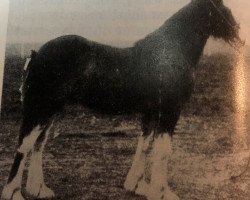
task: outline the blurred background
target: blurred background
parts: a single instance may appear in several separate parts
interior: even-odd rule
[[[8,43],[43,43],[53,38],[66,34],[77,34],[96,41],[117,46],[130,46],[137,40],[142,38],[163,24],[163,22],[191,0],[139,0],[135,1],[131,0],[68,0],[40,0],[36,1],[30,0],[10,0],[10,5],[8,29]],[[242,29],[242,37],[248,41],[250,38],[250,26],[249,24],[250,14],[249,10],[250,6],[250,2],[246,0],[224,0],[225,4],[229,6],[241,25]]]

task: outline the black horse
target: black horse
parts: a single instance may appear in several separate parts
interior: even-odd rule
[[[98,112],[111,114],[138,113],[142,115],[142,130],[133,164],[128,174],[125,184],[125,189],[147,196],[149,200],[172,199],[179,199],[168,187],[166,167],[171,150],[171,139],[183,105],[189,98],[193,89],[194,72],[207,40],[210,36],[223,39],[231,45],[239,43],[239,27],[229,9],[225,7],[222,0],[192,0],[189,4],[176,13],[158,29],[143,39],[135,43],[133,47],[121,49],[103,45],[88,40],[82,37],[73,35],[63,36],[52,40],[43,45],[37,53],[33,52],[24,75],[24,84],[22,88],[23,104],[23,117],[19,140],[19,144],[7,184],[2,192],[2,198],[17,200],[23,199],[21,192],[21,182],[27,156],[31,151],[31,158],[26,189],[28,193],[38,198],[54,197],[53,191],[47,187],[44,181],[42,169],[42,152],[47,139],[54,115],[62,110],[65,104],[81,104]],[[152,149],[152,153],[149,157],[152,161],[150,182],[145,180],[145,172],[146,152]]]

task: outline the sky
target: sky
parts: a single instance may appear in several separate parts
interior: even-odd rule
[[[137,40],[144,37],[149,33],[153,31],[164,23],[164,21],[186,4],[191,0],[10,0],[7,43],[43,43],[58,36],[68,34],[77,34],[92,40],[108,44],[112,44],[118,46],[130,46]],[[230,7],[238,20],[241,24],[242,30],[242,38],[247,40],[248,45],[250,40],[250,0],[224,0],[225,4]]]

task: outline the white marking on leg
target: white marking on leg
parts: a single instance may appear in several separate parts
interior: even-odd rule
[[[147,194],[146,195],[149,200],[162,199],[173,200],[177,200],[179,199],[170,189],[168,185],[167,176],[168,178],[168,161],[172,152],[172,149],[171,138],[168,134],[164,134],[157,137],[156,137],[153,144],[153,148],[151,156],[151,165],[152,163],[151,172],[151,176],[150,187]]]
[[[28,171],[28,176],[26,185],[26,189],[29,194],[34,196],[38,196],[39,192],[43,182],[42,162],[42,152],[40,151],[36,151],[32,150],[32,152],[30,160],[30,165]]]
[[[40,126],[38,126],[34,128],[29,135],[24,138],[22,143],[18,150],[19,152],[24,153],[29,153],[32,149],[37,139],[42,131]]]
[[[39,198],[43,199],[46,198],[52,198],[56,195],[55,194],[50,188],[45,185],[47,184],[42,184],[41,189],[40,187],[40,191],[38,197]]]
[[[165,186],[167,182],[167,168],[168,160],[172,151],[171,142],[171,140],[168,134],[164,134],[163,136],[158,136],[155,140],[153,145],[153,149],[151,157],[152,161],[152,167],[151,182],[158,185]]]
[[[27,154],[25,155],[24,155],[21,161],[16,175],[12,181],[5,186],[2,192],[2,194],[1,199],[5,199],[7,200],[12,199],[21,200],[23,199],[21,193],[21,185],[23,173],[25,167],[25,163]],[[17,198],[18,197],[20,198]]]
[[[19,191],[14,192],[12,199],[13,200],[25,200],[22,195],[21,190],[17,190]]]
[[[145,176],[144,174],[143,178],[138,181],[137,185],[138,185],[135,191],[136,194],[141,195],[146,195],[149,188],[149,185],[146,181],[144,176]]]
[[[30,160],[30,164],[28,172],[28,176],[26,186],[26,191],[31,195],[41,198],[50,198],[54,196],[54,192],[45,185],[44,180],[43,172],[42,165],[43,167],[42,161],[42,157],[44,148],[47,141],[48,136],[50,129],[52,125],[48,129],[45,134],[45,137],[39,149],[37,150],[34,148],[33,148]]]
[[[2,199],[11,199],[11,196],[14,200],[14,196],[15,194],[15,198],[19,198],[21,194],[19,191],[21,188],[22,179],[23,173],[25,166],[27,155],[33,147],[36,140],[41,132],[40,127],[41,126],[38,126],[34,128],[28,136],[24,137],[22,143],[17,151],[23,155],[22,160],[21,160],[16,174],[12,181],[5,186],[2,193]],[[12,196],[13,194],[13,198]]]
[[[134,155],[134,160],[132,164],[131,168],[127,176],[126,180],[124,184],[125,189],[130,190],[128,191],[133,191],[135,190],[139,180],[144,178],[143,177],[145,167],[146,157],[146,151],[148,150],[150,142],[152,139],[153,133],[150,134],[150,135],[146,137],[144,136],[140,136],[138,142],[138,144],[135,156]]]
[[[138,142],[137,148],[132,165],[130,170],[126,178],[126,180],[124,184],[125,189],[130,190],[128,191],[133,191],[135,188],[137,181],[140,177],[143,170],[144,169],[139,169],[143,167],[143,163],[141,163],[141,155],[143,150],[144,138],[143,136],[140,136]]]

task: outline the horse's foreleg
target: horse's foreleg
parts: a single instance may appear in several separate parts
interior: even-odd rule
[[[32,150],[30,161],[30,165],[28,171],[28,176],[26,186],[26,190],[29,194],[38,198],[50,198],[54,196],[54,192],[49,188],[48,188],[44,182],[44,179],[42,165],[42,156],[45,145],[46,144],[50,129],[52,125],[53,124],[50,124],[46,126],[46,127],[42,132],[39,137],[38,137],[33,149]]]
[[[170,156],[172,152],[172,144],[171,137],[169,134],[166,133],[162,134],[156,135],[154,139],[152,152],[151,157],[151,179],[149,189],[146,195],[148,199],[149,200],[160,200],[158,199],[167,200],[179,200],[178,196],[173,193],[170,189],[168,185],[168,163]]]
[[[139,182],[144,179],[144,174],[146,159],[146,154],[149,147],[150,142],[152,138],[153,133],[150,133],[152,134],[145,136],[146,135],[142,135],[139,137],[137,149],[135,154],[131,169],[130,170],[126,178],[126,180],[124,184],[125,189],[129,191],[135,191],[138,187]]]
[[[37,139],[42,131],[41,126],[37,126],[33,128],[28,128],[23,126],[21,129],[21,133],[20,135],[18,148],[15,157],[14,162],[11,169],[7,184],[3,189],[1,199],[23,200],[23,198],[21,192],[21,186],[23,173],[25,166],[26,159],[28,154],[32,149]]]

